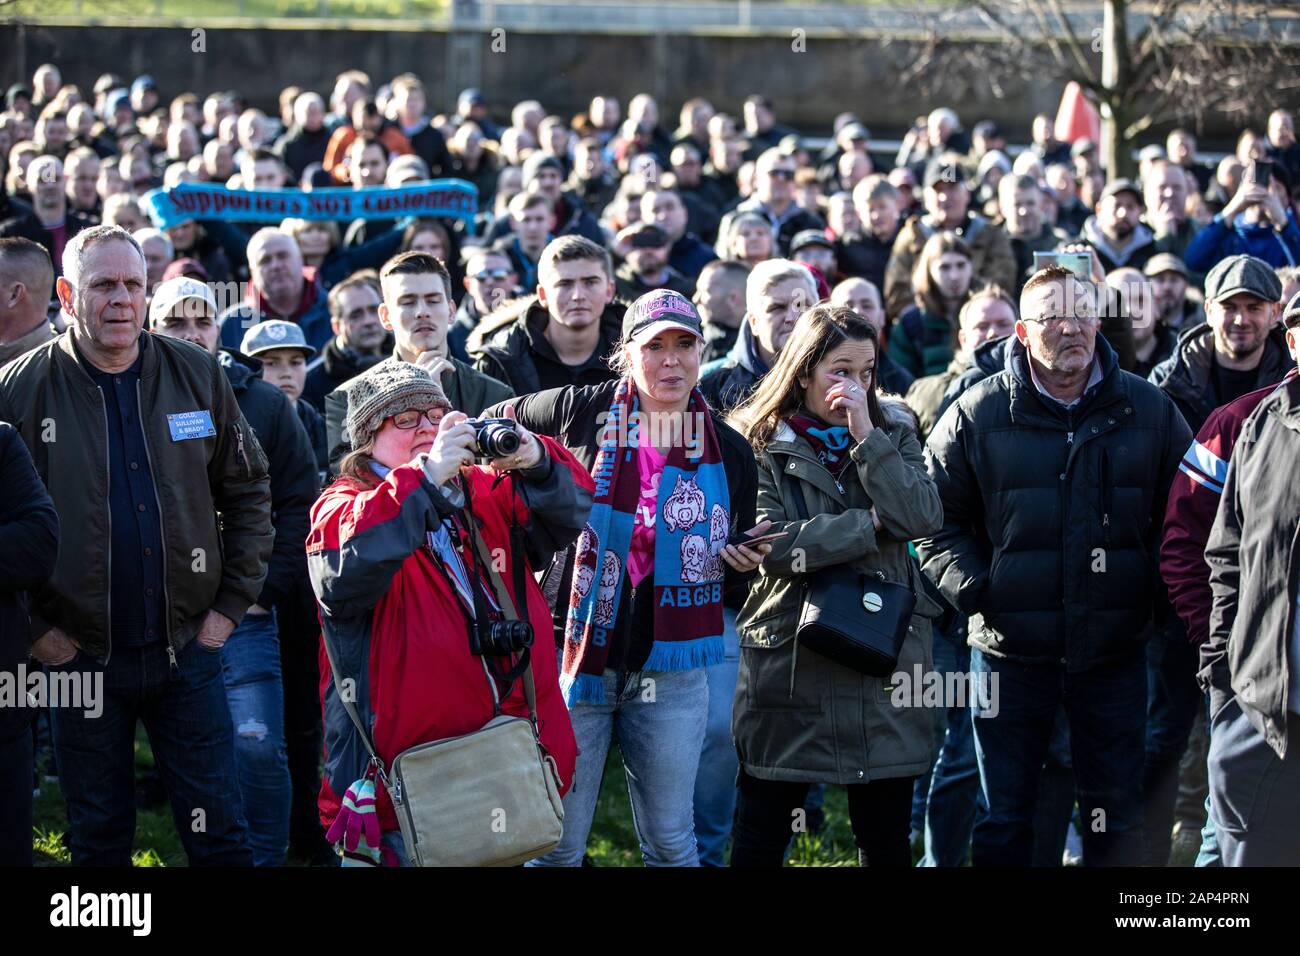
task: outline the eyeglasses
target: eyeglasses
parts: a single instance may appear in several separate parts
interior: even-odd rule
[[[409,410],[392,416],[392,421],[396,428],[404,430],[415,429],[420,423],[421,419],[427,420],[432,427],[437,428],[445,412],[440,406],[425,410]]]
[[[783,179],[789,181],[794,181],[796,174],[795,170],[782,168],[768,170],[768,175],[773,178]]]
[[[490,280],[505,280],[510,274],[509,268],[497,268],[495,269],[487,269],[475,274],[471,278],[480,282]]]
[[[1086,316],[1045,316],[1037,319],[1023,318],[1022,320],[1028,323],[1036,323],[1052,329],[1059,329],[1067,322],[1074,322],[1082,328],[1090,327],[1099,323],[1100,319],[1096,315]]]

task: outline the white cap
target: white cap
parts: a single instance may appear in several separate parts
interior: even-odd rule
[[[215,296],[207,284],[185,276],[181,276],[162,282],[156,287],[149,309],[149,317],[151,325],[155,324],[163,317],[170,313],[177,304],[188,299],[202,300],[211,308],[214,318],[217,311]]]

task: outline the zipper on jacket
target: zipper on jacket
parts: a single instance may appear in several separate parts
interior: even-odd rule
[[[176,670],[177,664],[171,638],[170,606],[167,573],[167,559],[166,532],[163,511],[157,489],[157,477],[154,472],[147,431],[141,411],[142,405],[140,398],[140,383],[137,379],[137,409],[146,457],[146,463],[148,467],[156,505],[158,509],[160,540],[163,549],[160,557],[162,569],[162,598],[164,610],[164,639],[168,649],[171,667]]]
[[[105,667],[111,658],[112,647],[111,638],[111,563],[112,559],[111,536],[112,519],[111,514],[111,495],[106,495],[104,504],[109,533],[107,542],[106,577],[105,655],[104,662]],[[100,399],[105,429],[104,434],[106,455],[105,459],[106,473],[111,485],[111,449],[108,436],[109,428],[106,399],[102,390],[95,387]]]
[[[237,423],[232,423],[230,427],[235,432],[236,448],[236,459],[238,464],[243,471],[243,477],[249,477],[250,473],[245,453],[244,440],[243,434]]]
[[[1112,499],[1111,476],[1111,469],[1108,450],[1103,447],[1100,452],[1100,467],[1103,541],[1108,547],[1110,543],[1110,514]]]

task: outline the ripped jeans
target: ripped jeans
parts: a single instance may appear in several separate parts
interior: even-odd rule
[[[221,649],[223,677],[233,726],[239,787],[255,866],[282,866],[287,850],[292,789],[285,744],[283,692],[276,618],[274,612],[264,615],[247,614]]]

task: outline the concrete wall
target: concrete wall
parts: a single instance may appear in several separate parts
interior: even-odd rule
[[[919,53],[913,41],[808,35],[805,52],[795,52],[789,35],[601,34],[509,32],[503,36],[405,28],[324,28],[307,22],[277,21],[275,27],[230,28],[204,27],[206,52],[194,53],[191,29],[203,21],[172,26],[63,26],[20,24],[0,27],[0,83],[29,82],[33,67],[49,59],[63,67],[65,79],[88,89],[101,72],[112,70],[129,77],[145,71],[154,75],[166,93],[236,88],[265,110],[274,111],[278,89],[292,82],[328,93],[336,73],[356,66],[381,79],[409,70],[425,79],[435,111],[450,108],[457,88],[482,86],[495,116],[505,116],[513,102],[532,97],[566,116],[582,110],[594,92],[610,92],[626,99],[638,91],[652,91],[660,101],[663,125],[674,126],[678,105],[691,96],[704,95],[720,109],[738,113],[744,96],[761,91],[774,99],[780,119],[810,134],[827,133],[837,112],[855,110],[880,137],[899,136],[916,115],[941,102],[955,107],[968,126],[985,117],[999,120],[1014,140],[1028,141],[1028,125],[1035,111],[1055,111],[1061,85],[1050,81],[1005,85],[996,98],[984,75],[943,76],[939,94],[923,99],[899,78]]]

